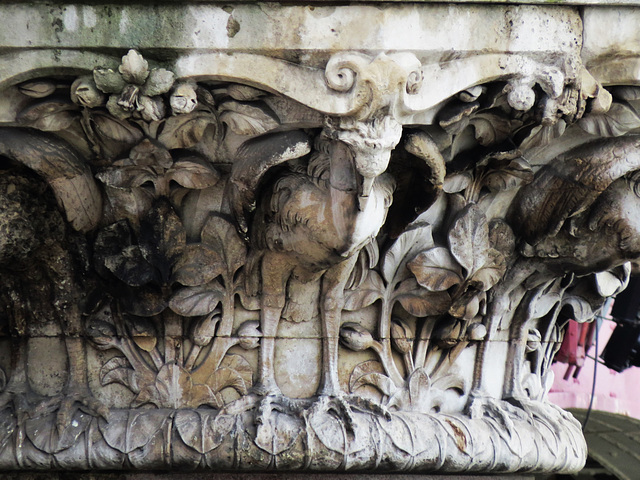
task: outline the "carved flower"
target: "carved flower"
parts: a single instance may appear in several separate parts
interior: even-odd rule
[[[184,83],[176,86],[170,98],[170,105],[174,115],[191,113],[197,105],[197,95],[193,84]]]
[[[123,119],[132,116],[140,117],[147,121],[156,121],[162,119],[165,114],[164,102],[159,96],[169,91],[173,84],[175,77],[173,73],[165,69],[157,68],[149,70],[148,62],[135,50],[130,50],[122,59],[122,63],[116,72],[112,69],[98,68],[94,69],[93,78],[98,89],[105,93],[111,94],[106,106],[110,113],[117,118]]]

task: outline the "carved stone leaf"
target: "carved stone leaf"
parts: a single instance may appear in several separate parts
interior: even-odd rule
[[[120,254],[108,256],[104,258],[104,266],[116,276],[120,280],[131,286],[140,286],[145,285],[150,282],[156,280],[156,271],[145,259],[138,245],[131,245],[123,248]]]
[[[417,281],[421,286],[430,291],[438,292],[447,290],[453,286],[460,284],[463,280],[461,267],[452,256],[448,249],[441,247],[436,247],[420,253],[406,265],[415,276]]]
[[[445,177],[443,185],[443,190],[447,193],[457,193],[462,191],[469,187],[473,180],[473,173],[469,171],[459,172],[450,174]]]
[[[431,381],[424,368],[418,368],[410,375],[408,388],[410,405],[421,406],[425,403],[425,398],[429,395],[431,386]]]
[[[414,418],[401,413],[390,413],[390,421],[378,421],[381,428],[389,437],[396,447],[409,455],[413,457],[431,449],[441,449],[440,445],[432,440],[427,440],[427,436],[422,434],[422,430],[425,425],[421,422],[417,423]],[[421,417],[426,421],[426,417]]]
[[[222,254],[227,270],[227,279],[232,279],[234,274],[246,261],[247,249],[246,243],[241,239],[232,223],[224,217],[217,215],[211,215],[205,224],[201,234],[202,242],[209,245],[216,251]]]
[[[139,448],[143,447],[155,437],[164,426],[172,412],[165,410],[135,410],[128,409],[124,410],[111,410],[109,421],[100,418],[98,424],[105,440],[109,446],[125,454],[128,454]]]
[[[220,176],[213,168],[192,161],[182,160],[174,163],[173,167],[168,170],[165,175],[168,181],[174,181],[186,188],[193,189],[203,189],[215,185],[219,180]]]
[[[222,367],[226,367],[232,369],[239,374],[242,379],[247,387],[251,387],[253,380],[253,370],[251,366],[247,360],[240,355],[236,354],[227,354],[222,361],[221,364]]]
[[[358,384],[360,378],[375,373],[384,376],[384,369],[380,362],[372,360],[370,360],[358,364],[353,370],[349,379],[349,390],[351,393],[355,393],[355,389],[365,385],[365,383]],[[396,389],[394,385],[388,389],[392,392]]]
[[[270,414],[263,423],[258,426],[256,433],[255,444],[264,451],[272,455],[277,455],[288,450],[292,447],[303,430],[304,430],[300,422],[295,420],[294,417],[272,410]]]
[[[587,322],[593,319],[594,315],[593,309],[589,301],[582,297],[575,295],[566,297],[563,301],[563,306],[567,305],[571,308],[573,313],[572,318],[578,322]]]
[[[224,289],[222,285],[218,282],[213,282],[208,284],[194,287],[189,287],[180,289],[174,294],[169,303],[169,308],[174,312],[180,315],[187,316],[195,316],[206,315],[212,312],[223,299]]]
[[[547,125],[549,126],[541,125],[532,129],[528,137],[521,143],[519,148],[523,151],[547,145],[553,140],[565,133],[567,125],[564,120],[560,119],[553,125]]]
[[[264,91],[246,85],[236,84],[232,84],[227,87],[227,94],[235,100],[242,101],[247,101],[256,100],[268,94]]]
[[[147,390],[142,389],[135,401],[139,406],[145,403],[152,403],[160,407],[173,408],[197,408],[202,405],[208,405],[216,407],[222,406],[208,385],[194,384],[190,373],[183,367],[174,363],[164,364],[158,373],[155,384],[153,389]]]
[[[133,380],[133,376],[135,373],[127,359],[123,356],[115,356],[105,363],[101,368],[99,374],[101,385],[105,386],[112,383],[119,383],[124,385],[132,391],[137,391],[137,386]]]
[[[151,317],[159,314],[167,308],[167,303],[160,289],[153,285],[146,285],[142,287],[128,290],[121,296],[120,301],[122,308],[128,313],[141,317]]]
[[[204,244],[189,244],[185,248],[183,253],[175,264],[173,271],[173,281],[186,286],[195,286],[202,285],[211,281],[225,271],[226,266],[219,252]]]
[[[241,375],[232,368],[220,367],[213,372],[206,381],[206,384],[211,388],[213,392],[217,393],[221,392],[224,388],[232,388],[237,391],[241,395],[246,395],[249,387],[245,382]]]
[[[351,290],[345,290],[344,295],[345,304],[343,308],[348,311],[356,311],[371,305],[383,296],[385,288],[384,282],[378,273],[374,270],[370,270],[365,280],[357,289]]]
[[[469,204],[459,213],[449,232],[448,237],[451,254],[466,271],[468,276],[487,263],[488,257],[489,244],[488,225],[485,216],[479,208],[473,204]]]
[[[187,114],[169,117],[164,124],[164,128],[158,137],[158,141],[168,149],[188,148],[192,147],[201,141],[210,126],[216,127],[217,123],[216,117],[210,113],[198,110]]]
[[[233,430],[235,425],[235,417],[204,410],[180,410],[175,414],[174,424],[182,440],[189,446],[201,454],[205,454],[219,447]]]
[[[487,146],[504,141],[511,134],[512,130],[522,123],[518,121],[509,119],[497,114],[488,112],[475,114],[470,120],[470,124],[475,128],[475,137],[480,145]]]
[[[346,454],[348,439],[344,420],[336,417],[328,412],[318,411],[308,419],[309,425],[321,443],[327,448],[342,455]]]
[[[220,117],[221,122],[226,123],[233,132],[240,135],[254,136],[266,133],[280,126],[278,119],[272,111],[265,105],[261,106],[233,101],[228,101],[220,104],[220,111],[223,112]]]
[[[55,413],[49,415],[26,420],[25,425],[25,431],[29,439],[35,447],[47,453],[57,453],[70,447],[76,443],[78,439],[87,429],[93,418],[92,416],[84,413],[78,409],[74,414],[72,420],[65,426],[61,432],[58,431]]]
[[[431,226],[426,224],[418,224],[400,235],[382,258],[381,268],[383,277],[388,284],[401,281],[409,276],[410,272],[404,268],[404,262],[421,250],[425,250],[433,246],[433,240],[431,230]]]
[[[139,187],[148,182],[155,183],[158,174],[150,167],[128,166],[130,167],[121,167],[109,168],[95,175],[96,177],[105,184],[117,188],[126,188]]]
[[[506,264],[503,254],[494,249],[490,248],[487,255],[488,259],[487,263],[484,265],[473,274],[470,279],[470,285],[481,291],[487,291],[497,283],[503,276],[506,270]]]
[[[98,111],[91,111],[88,124],[82,123],[89,131],[89,137],[95,137],[101,155],[108,159],[116,158],[129,150],[143,139],[143,134],[141,130],[127,121],[119,119],[105,113]]]
[[[9,441],[12,437],[17,427],[17,423],[15,418],[9,409],[5,409],[0,412],[0,454],[2,454],[4,449]]]
[[[512,160],[507,167],[491,171],[485,178],[483,184],[489,188],[493,192],[503,191],[514,188],[523,183],[529,183],[533,178],[533,172],[529,164],[525,159],[520,157]]]
[[[460,318],[466,320],[471,320],[477,315],[480,309],[480,296],[486,295],[483,293],[478,294],[476,291],[471,290],[454,300],[448,311],[450,315],[456,318]]]
[[[578,126],[588,133],[602,137],[615,137],[623,135],[635,129],[640,128],[640,114],[627,103],[620,103],[616,102],[611,105],[609,111],[599,114],[592,114],[584,117],[577,122]]]
[[[156,202],[152,208],[141,221],[140,236],[140,249],[145,259],[159,271],[163,283],[169,283],[171,276],[171,270],[183,253],[186,242],[186,233],[179,218],[167,201],[161,200]]]
[[[0,391],[4,389],[7,382],[7,378],[5,373],[3,369],[1,367],[0,369]]]
[[[394,293],[395,300],[399,302],[406,311],[412,315],[418,317],[433,316],[445,313],[451,307],[451,298],[448,292],[444,291],[439,291],[433,292],[420,287],[415,279],[410,278],[403,281]]]
[[[60,131],[69,128],[73,122],[77,117],[77,107],[70,102],[58,100],[49,100],[31,106],[22,111],[15,119],[22,125],[38,129],[44,131]]]

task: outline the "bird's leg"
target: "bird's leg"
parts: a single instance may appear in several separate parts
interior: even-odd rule
[[[286,285],[293,268],[291,262],[283,255],[272,252],[266,252],[262,261],[262,289],[261,312],[261,325],[262,335],[259,360],[259,380],[252,390],[263,398],[257,412],[256,423],[264,423],[264,418],[268,418],[274,405],[283,396],[276,382],[274,369],[275,343],[281,315],[286,299]]]
[[[109,410],[105,405],[93,396],[88,384],[86,355],[84,345],[84,339],[80,337],[70,337],[66,336],[65,342],[69,360],[69,374],[67,383],[65,387],[64,393],[57,416],[57,424],[60,432],[69,424],[73,415],[75,403],[79,403],[84,410],[93,415],[98,415],[106,419],[108,418]]]
[[[281,307],[276,306],[272,307],[266,306],[263,297],[263,305],[261,311],[261,322],[262,336],[260,349],[259,368],[259,381],[254,387],[254,391],[260,395],[280,395],[280,390],[275,379],[274,367],[275,345],[275,339],[283,306]]]
[[[323,277],[323,291],[321,309],[323,354],[322,359],[322,378],[318,392],[319,396],[318,402],[313,406],[311,415],[321,411],[334,411],[340,418],[344,419],[347,429],[353,432],[354,419],[349,405],[340,386],[338,376],[338,345],[342,311],[344,304],[344,288],[358,256],[355,255],[328,270]]]
[[[30,391],[27,374],[26,365],[26,360],[27,338],[23,336],[15,336],[11,335],[11,354],[9,379],[4,389],[0,394],[0,410],[13,402],[17,418],[27,414],[30,410],[28,403],[26,398]]]
[[[12,289],[7,297],[0,297],[3,300],[7,302],[9,312],[10,340],[10,364],[9,379],[4,389],[0,394],[0,409],[13,402],[17,417],[25,416],[30,412],[27,397],[31,392],[27,372],[27,353],[28,339],[26,335],[27,329],[26,304],[17,291]]]
[[[64,389],[57,416],[57,423],[59,431],[63,430],[70,422],[74,412],[76,403],[80,403],[89,414],[101,416],[107,420],[109,410],[104,404],[95,398],[89,388],[87,373],[88,369],[84,342],[78,294],[81,288],[74,279],[73,262],[72,256],[59,245],[55,245],[49,252],[48,263],[50,267],[50,275],[54,292],[54,311],[60,322],[65,341],[68,358],[69,373],[67,383]]]

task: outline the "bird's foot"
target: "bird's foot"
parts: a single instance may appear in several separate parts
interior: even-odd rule
[[[310,409],[308,413],[310,417],[321,414],[329,413],[333,413],[339,420],[343,422],[348,432],[355,432],[355,421],[352,410],[352,406],[349,401],[351,398],[339,393],[331,395],[323,394],[320,395]]]
[[[355,409],[365,413],[368,413],[379,417],[383,417],[387,420],[391,420],[391,416],[390,412],[386,407],[371,400],[366,398],[354,395],[350,395],[352,396],[347,397],[350,405]]]
[[[14,392],[7,388],[0,395],[0,411],[1,411],[8,407],[12,406],[15,417],[19,424],[31,416],[32,407],[28,400],[28,392]]]
[[[78,408],[90,415],[95,416],[99,416],[108,421],[109,413],[108,407],[94,397],[87,386],[71,386],[66,388],[64,394],[44,400],[34,409],[34,417],[44,415],[57,410],[56,417],[56,427],[60,434],[71,422]]]
[[[297,416],[301,416],[305,409],[310,406],[310,401],[303,399],[292,399],[283,395],[282,393],[266,395],[261,401],[256,411],[255,419],[255,423],[259,425],[268,423],[273,411],[288,415]]]

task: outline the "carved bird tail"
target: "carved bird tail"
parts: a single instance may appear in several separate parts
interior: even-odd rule
[[[17,128],[0,128],[0,154],[25,165],[41,176],[51,187],[60,206],[63,210],[68,221],[74,229],[83,232],[88,232],[97,226],[102,214],[102,197],[99,189],[88,166],[79,156],[69,144],[59,138],[47,133]]]

